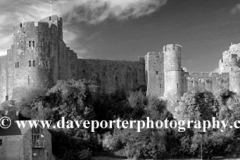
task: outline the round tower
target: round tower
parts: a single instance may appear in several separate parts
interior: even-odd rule
[[[182,96],[182,78],[181,59],[181,51],[182,47],[180,45],[176,45],[170,44],[163,47],[164,61],[164,74],[165,86],[164,97],[168,98],[172,98],[174,99],[178,98]]]
[[[229,75],[229,90],[234,92],[238,94],[239,96],[240,94],[240,69],[237,67],[232,67],[230,72]]]
[[[12,85],[12,95],[8,95],[10,99],[19,100],[26,98],[26,99],[31,98],[28,96],[33,96],[38,94],[46,90],[54,84],[53,77],[54,55],[57,51],[58,47],[56,43],[58,39],[56,38],[58,34],[58,29],[56,25],[51,25],[47,22],[28,22],[22,23],[15,27],[14,37],[14,41],[12,49],[12,56],[13,73],[10,77],[10,82]]]

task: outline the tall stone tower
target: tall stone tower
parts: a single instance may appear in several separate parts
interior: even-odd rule
[[[240,55],[240,44],[232,44],[229,48],[229,50],[223,52],[223,55],[221,60],[220,58],[219,65],[219,69],[220,73],[227,73],[231,72],[231,68],[234,67],[240,67],[240,63],[239,59]]]
[[[153,52],[149,52],[145,57],[145,72],[147,84],[147,95],[150,96],[154,96],[156,97],[163,96],[164,90],[164,80],[163,61],[163,54],[161,53]]]
[[[183,48],[179,45],[176,45],[170,44],[163,47],[164,63],[164,70],[165,88],[164,97],[169,99],[170,98],[177,99],[175,98],[180,98],[182,94],[182,77],[181,58],[181,48]]]
[[[236,67],[232,67],[230,72],[229,73],[229,90],[234,92],[238,94],[239,96],[240,94],[240,68]]]
[[[31,93],[32,94],[38,90],[46,89],[53,85],[54,81],[56,81],[58,72],[57,69],[58,61],[59,39],[62,39],[62,23],[61,19],[56,16],[52,16],[38,22],[29,22],[21,23],[14,28],[14,37],[13,44],[7,55],[8,59],[8,76],[8,80],[7,80],[10,85],[6,86],[7,90],[7,95],[9,99],[14,99],[19,100],[26,97]]]

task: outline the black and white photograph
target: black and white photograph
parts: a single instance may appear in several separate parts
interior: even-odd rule
[[[221,160],[240,160],[240,0],[0,0],[0,160]]]

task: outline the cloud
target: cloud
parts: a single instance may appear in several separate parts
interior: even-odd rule
[[[120,20],[122,20],[132,18],[138,18],[142,16],[148,15],[152,13],[158,9],[165,4],[166,4],[167,0],[72,0],[65,3],[62,2],[64,1],[57,2],[54,6],[54,11],[59,12],[66,17],[67,21],[71,23],[72,21],[76,22],[86,22],[91,24],[95,24],[103,21],[109,18],[114,18]]]
[[[35,21],[44,17],[48,15],[47,3],[43,2],[44,1],[31,0],[30,2],[26,0],[16,0],[18,1],[12,0],[1,0],[0,5],[0,22],[1,20],[0,29],[0,56],[3,55],[7,54],[7,49],[9,49],[13,41],[13,27],[19,23],[21,22],[30,21]]]
[[[90,24],[96,24],[105,21],[106,19],[113,18],[119,20],[125,20],[131,18],[138,18],[142,16],[149,15],[157,10],[167,2],[167,0],[52,0],[52,15],[55,14],[63,17],[65,26],[70,25],[76,24],[82,22]],[[50,9],[49,0],[0,0],[0,22],[1,20],[0,29],[0,55],[5,55],[7,50],[10,46],[12,44],[13,26],[21,22],[32,21],[37,21],[50,15]],[[64,27],[64,36],[66,44],[77,43],[77,36],[73,35],[77,33],[79,37],[81,34],[79,36],[79,31],[69,29],[71,28]],[[87,50],[83,49],[81,50],[85,52]],[[76,44],[71,46],[77,46]],[[78,48],[74,49],[74,50],[78,50]]]
[[[236,5],[231,11],[232,14],[236,14],[236,13],[240,12],[240,3]]]

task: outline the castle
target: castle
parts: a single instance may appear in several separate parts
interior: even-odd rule
[[[220,73],[189,73],[182,68],[181,63],[181,45],[165,45],[162,52],[150,52],[144,57],[139,57],[139,61],[98,60],[100,59],[84,59],[78,58],[76,53],[66,46],[63,40],[62,18],[55,16],[51,16],[36,22],[29,22],[21,23],[14,27],[14,36],[13,43],[5,56],[0,57],[0,102],[11,99],[15,100],[19,100],[38,90],[51,88],[58,80],[76,79],[74,80],[82,79],[91,80],[96,83],[100,92],[111,93],[120,89],[126,92],[130,91],[144,85],[147,86],[147,94],[152,96],[178,98],[182,96],[185,92],[193,90],[214,92],[222,88],[230,89],[240,95],[240,44],[236,45],[231,45],[229,51],[223,52],[223,57],[219,63]]]

